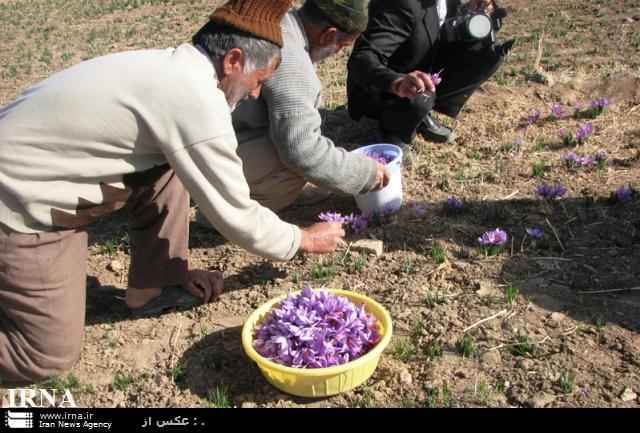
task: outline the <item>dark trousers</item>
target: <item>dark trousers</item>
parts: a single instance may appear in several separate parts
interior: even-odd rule
[[[503,56],[496,53],[489,47],[470,46],[463,44],[450,44],[440,41],[436,47],[437,51],[436,60],[430,65],[424,65],[420,69],[426,72],[436,73],[442,70],[442,82],[437,88],[435,94],[428,95],[419,95],[412,99],[398,97],[389,93],[384,94],[379,100],[381,104],[371,104],[365,115],[379,121],[381,130],[385,133],[389,133],[397,136],[407,142],[411,142],[415,136],[417,128],[426,115],[433,110],[451,117],[456,118],[472,94],[497,71],[503,60]]]

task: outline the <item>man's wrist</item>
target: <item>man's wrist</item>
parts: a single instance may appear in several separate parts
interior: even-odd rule
[[[313,241],[310,235],[306,230],[302,229],[301,230],[301,236],[300,245],[298,251],[301,252],[310,252],[313,246]]]

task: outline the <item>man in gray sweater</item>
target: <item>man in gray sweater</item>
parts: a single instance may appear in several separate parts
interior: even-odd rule
[[[250,186],[252,198],[273,210],[279,210],[294,202],[308,182],[327,190],[348,194],[359,194],[381,189],[388,183],[389,178],[384,166],[364,156],[353,154],[333,144],[332,140],[322,135],[319,108],[321,97],[321,83],[316,73],[315,64],[353,44],[362,31],[366,28],[368,16],[368,0],[307,0],[299,10],[292,10],[284,18],[281,25],[284,41],[281,65],[271,78],[264,83],[261,98],[243,104],[232,115],[239,143],[238,154],[243,162],[245,176]]]

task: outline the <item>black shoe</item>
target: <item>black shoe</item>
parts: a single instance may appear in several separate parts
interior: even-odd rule
[[[428,113],[418,127],[417,130],[426,140],[439,143],[444,143],[452,141],[455,136],[453,130],[442,124],[433,118]]]

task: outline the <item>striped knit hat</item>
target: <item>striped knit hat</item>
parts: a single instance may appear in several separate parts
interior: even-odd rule
[[[235,28],[255,36],[272,42],[281,47],[283,46],[283,41],[280,24],[283,17],[292,5],[293,0],[229,0],[226,4],[214,11],[210,18],[214,22]]]

